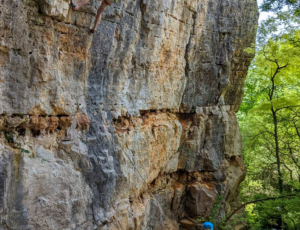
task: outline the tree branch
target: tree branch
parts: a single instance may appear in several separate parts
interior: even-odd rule
[[[275,112],[277,112],[283,109],[297,108],[299,108],[300,106],[300,105],[296,106],[288,106],[280,108],[275,110]]]
[[[226,218],[225,223],[226,223],[231,219],[234,214],[244,207],[250,204],[259,203],[257,202],[262,202],[270,200],[284,199],[285,198],[294,197],[300,194],[290,194],[288,195],[276,197],[265,198],[252,201],[247,202],[240,206],[235,210]]]

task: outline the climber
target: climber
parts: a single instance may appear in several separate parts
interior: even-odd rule
[[[102,14],[106,8],[108,6],[112,4],[112,2],[118,2],[118,0],[103,0],[100,6],[97,11],[97,15],[95,20],[94,27],[89,31],[92,33],[94,33],[96,30],[101,20]],[[91,0],[82,0],[76,5],[74,4],[72,0],[71,0],[71,4],[73,11],[77,11],[79,9],[84,5],[86,4]]]
[[[211,222],[204,222],[202,225],[202,229],[205,230],[213,230],[214,226]]]

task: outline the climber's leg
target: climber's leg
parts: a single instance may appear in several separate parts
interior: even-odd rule
[[[79,1],[77,5],[75,5],[72,1],[72,0],[71,1],[71,5],[73,10],[75,11],[79,9],[84,5],[88,3],[90,0],[83,0]]]
[[[102,14],[108,5],[110,5],[110,1],[106,0],[104,0],[101,4],[97,12],[97,15],[95,21],[94,26],[91,30],[91,33],[94,33],[96,30],[98,26],[101,21]]]

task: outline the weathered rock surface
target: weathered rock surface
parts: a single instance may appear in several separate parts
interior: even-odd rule
[[[91,0],[89,4],[74,13],[70,8],[68,0],[1,0],[0,5],[0,208],[1,217],[0,229],[30,230],[37,229],[103,230],[156,229],[201,229],[197,217],[207,218],[211,213],[215,203],[219,202],[218,218],[222,218],[238,200],[238,187],[246,174],[241,153],[241,139],[235,114],[242,100],[243,84],[252,56],[243,51],[254,42],[258,14],[256,0],[120,0],[118,4],[108,7],[94,37],[88,33],[100,2]]]

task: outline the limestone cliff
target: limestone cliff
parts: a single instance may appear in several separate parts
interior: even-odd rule
[[[245,169],[241,155],[241,139],[235,114],[241,102],[243,91],[243,84],[252,56],[243,51],[254,42],[258,14],[256,0],[122,0],[107,9],[94,37],[88,33],[100,2],[93,0],[81,10],[74,12],[70,9],[69,0],[0,0],[0,9],[0,208],[1,216],[0,229],[30,230],[65,229],[87,230],[98,229],[117,230],[142,229],[199,229],[198,217],[208,217],[215,202],[219,200],[218,218],[223,218],[237,201],[238,187],[245,175]]]

